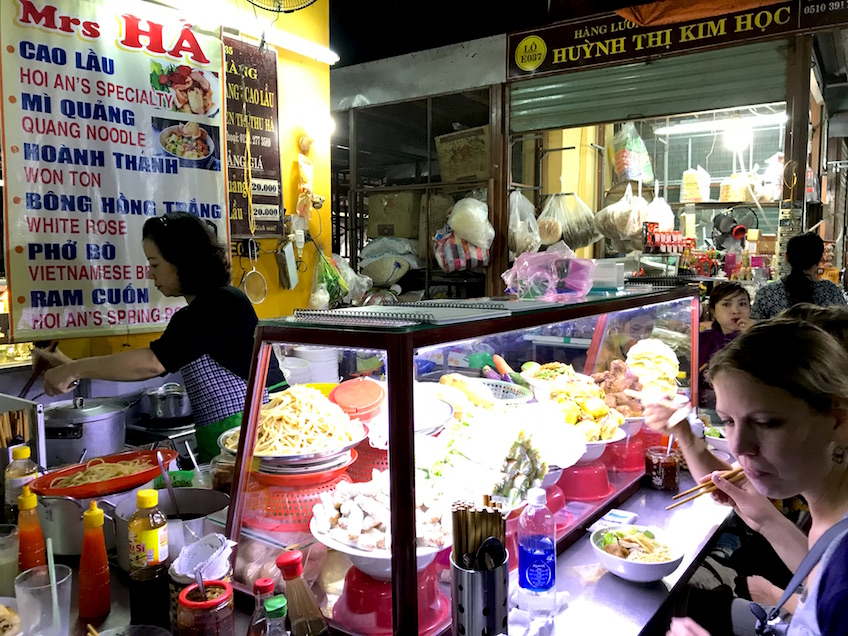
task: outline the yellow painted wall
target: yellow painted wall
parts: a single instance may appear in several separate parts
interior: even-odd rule
[[[294,212],[297,196],[298,172],[298,138],[310,124],[309,118],[330,118],[329,66],[278,48],[278,90],[280,115],[279,140],[282,167],[284,206],[288,212]],[[303,253],[308,270],[299,273],[300,283],[294,291],[280,289],[276,260],[273,251],[279,242],[275,239],[260,241],[260,249],[271,253],[261,255],[257,268],[268,281],[268,296],[263,303],[255,307],[260,318],[290,315],[295,308],[307,306],[316,254],[315,247],[308,243]],[[325,46],[329,46],[329,0],[318,0],[307,8],[290,14],[282,14],[274,21],[273,14],[256,10],[261,17],[260,24],[266,28],[277,28]],[[315,210],[309,232],[329,255],[331,247],[330,195],[330,141],[328,137],[316,139],[309,153],[314,165],[314,192],[328,199],[320,212]],[[67,340],[61,344],[61,349],[73,358],[110,354],[128,348],[143,348],[159,335],[155,333]],[[253,7],[243,0],[227,0],[252,19],[255,14]],[[237,259],[233,259],[233,284],[239,283],[242,273]],[[243,264],[249,268],[246,258]]]
[[[597,143],[597,127],[587,127],[550,131],[545,134],[545,147],[553,149],[574,147],[576,149],[547,153],[543,170],[543,193],[574,192],[596,213],[600,204],[597,200],[596,185],[597,166],[601,156],[591,144]],[[588,246],[575,251],[578,257],[593,258],[593,246]]]

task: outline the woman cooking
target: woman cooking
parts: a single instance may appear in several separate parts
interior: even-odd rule
[[[187,306],[175,313],[163,334],[148,347],[104,356],[73,360],[62,354],[38,350],[37,356],[46,358],[53,367],[45,373],[44,390],[50,396],[65,394],[79,379],[96,379],[117,381],[141,381],[167,373],[180,372],[191,404],[201,462],[208,461],[219,452],[216,439],[223,431],[240,425],[252,355],[257,316],[250,302],[241,291],[229,285],[230,270],[225,247],[219,244],[206,224],[190,214],[176,213],[149,219],[143,226],[142,245],[149,264],[149,278],[165,297],[185,297]],[[267,385],[271,391],[286,386],[273,355],[269,367]]]

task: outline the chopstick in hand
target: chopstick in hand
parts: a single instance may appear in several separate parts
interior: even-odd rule
[[[86,624],[87,632],[87,636],[99,636],[99,632],[90,624]]]
[[[710,481],[706,481],[691,489],[682,492],[672,497],[677,501],[665,509],[670,510],[678,506],[693,500],[705,494],[711,493],[717,490],[716,486]],[[741,467],[724,472],[721,476],[731,483],[736,483],[746,477]],[[684,499],[679,498],[699,490],[699,492]]]

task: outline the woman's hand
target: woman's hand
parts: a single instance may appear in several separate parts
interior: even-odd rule
[[[670,628],[668,631],[666,636],[710,636],[709,632],[703,628],[690,618],[685,617],[683,618],[672,618]]]
[[[45,348],[35,347],[32,352],[32,361],[33,369],[39,368],[39,364],[43,368],[54,368],[69,363],[72,359],[57,349],[52,352]]]
[[[755,490],[753,486],[747,479],[735,483],[731,483],[722,477],[720,472],[714,472],[705,479],[711,479],[717,490],[710,493],[714,500],[721,504],[732,506],[736,512],[751,529],[757,532],[762,532],[762,528],[768,523],[783,517],[769,499]]]
[[[67,363],[52,368],[45,372],[43,385],[45,393],[49,396],[52,397],[68,393],[74,388],[75,384],[79,379],[75,373],[74,367],[73,363]]]
[[[747,578],[747,585],[752,601],[766,605],[777,606],[784,591],[766,579],[760,576],[751,576]]]
[[[645,422],[653,431],[666,434],[672,433],[679,437],[685,435],[685,431],[681,433],[685,428],[691,436],[691,429],[685,416],[677,421],[672,420],[676,413],[686,408],[691,409],[691,405],[687,404],[676,404],[668,400],[664,400],[656,403],[645,404],[643,414],[645,418]]]
[[[754,319],[748,318],[743,318],[738,321],[737,324],[739,328],[740,332],[744,333],[752,326],[758,322]]]

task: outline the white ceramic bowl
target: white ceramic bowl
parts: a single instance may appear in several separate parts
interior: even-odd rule
[[[391,581],[391,552],[386,550],[365,551],[335,540],[327,534],[320,533],[315,530],[315,522],[314,517],[310,524],[310,531],[317,540],[329,548],[345,554],[356,568],[375,579],[385,581]],[[420,572],[433,562],[440,551],[448,548],[417,547],[417,570]]]
[[[586,451],[577,463],[585,463],[593,461],[601,457],[605,450],[606,446],[610,443],[617,442],[623,440],[626,436],[625,430],[620,427],[618,427],[611,439],[593,442],[586,442]]]
[[[626,580],[639,583],[645,583],[658,581],[675,571],[682,561],[684,555],[671,544],[663,539],[662,531],[640,526],[623,525],[599,529],[592,533],[590,540],[593,549],[601,562],[610,572],[619,577]],[[653,533],[657,540],[668,545],[671,550],[672,560],[658,563],[644,563],[631,561],[615,556],[604,551],[600,544],[604,533],[610,531],[622,530],[626,531],[632,528],[643,530],[649,530]]]
[[[706,435],[705,438],[707,443],[711,446],[717,450],[730,454],[728,440],[725,438]]]

